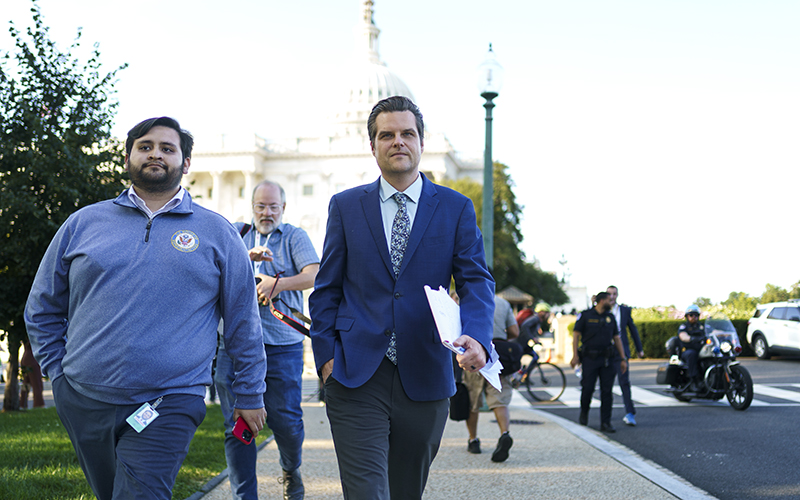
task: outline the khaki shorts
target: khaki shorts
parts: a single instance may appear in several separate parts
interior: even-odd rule
[[[512,399],[513,389],[509,380],[509,376],[501,376],[500,379],[502,387],[502,391],[497,391],[480,373],[464,371],[462,375],[462,382],[468,389],[470,400],[471,412],[477,413],[483,405],[485,393],[486,404],[491,409],[498,407],[508,407]]]

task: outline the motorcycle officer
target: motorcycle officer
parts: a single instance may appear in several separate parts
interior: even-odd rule
[[[698,356],[701,349],[705,342],[706,334],[703,324],[699,322],[700,314],[700,308],[696,305],[692,304],[685,310],[685,322],[678,327],[678,336],[682,346],[681,359],[686,363],[688,375],[690,377],[692,386],[691,390],[698,392],[702,390],[703,386],[702,376],[699,369]]]

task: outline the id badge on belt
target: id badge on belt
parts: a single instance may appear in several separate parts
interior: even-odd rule
[[[131,415],[126,420],[137,433],[140,433],[160,415],[156,410],[156,408],[162,401],[163,397],[159,397],[152,405],[146,402]]]

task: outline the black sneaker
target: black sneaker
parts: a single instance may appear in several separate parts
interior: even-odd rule
[[[282,478],[277,481],[283,485],[283,500],[302,500],[304,497],[304,487],[299,469],[294,470],[296,471],[290,472],[283,470]]]
[[[601,423],[600,431],[604,432],[609,433],[614,433],[616,430],[612,424],[610,423]]]
[[[468,441],[468,445],[467,449],[469,453],[475,454],[479,454],[481,453],[480,442],[480,438],[475,438],[477,439]]]
[[[492,455],[491,460],[494,462],[502,462],[506,460],[509,455],[509,451],[513,444],[513,440],[508,432],[506,432],[499,438],[497,446]]]
[[[582,410],[579,417],[579,424],[585,426],[588,424],[588,411],[584,411]]]

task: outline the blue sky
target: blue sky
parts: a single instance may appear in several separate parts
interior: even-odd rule
[[[494,114],[494,158],[509,165],[518,199],[525,207],[523,250],[554,272],[563,253],[568,260],[573,282],[597,291],[612,283],[620,287],[620,300],[638,306],[674,304],[681,308],[700,295],[720,302],[733,290],[759,296],[767,282],[787,288],[800,279],[796,202],[800,177],[798,142],[800,131],[800,1],[757,1],[537,1],[375,0],[375,24],[381,29],[379,55],[411,88],[431,130],[444,132],[458,150],[468,155],[482,155],[484,110],[476,85],[476,69],[491,41],[506,74]],[[82,25],[84,43],[99,42],[103,61],[109,69],[126,62],[131,66],[120,73],[117,133],[122,136],[137,121],[153,115],[173,115],[195,133],[243,130],[274,138],[313,132],[340,95],[355,48],[355,31],[361,17],[361,0],[231,1],[147,0],[131,3],[90,0],[39,0],[52,38],[65,48]],[[29,24],[29,0],[6,0],[3,12],[21,26]],[[11,49],[11,37],[2,35],[0,49]]]

